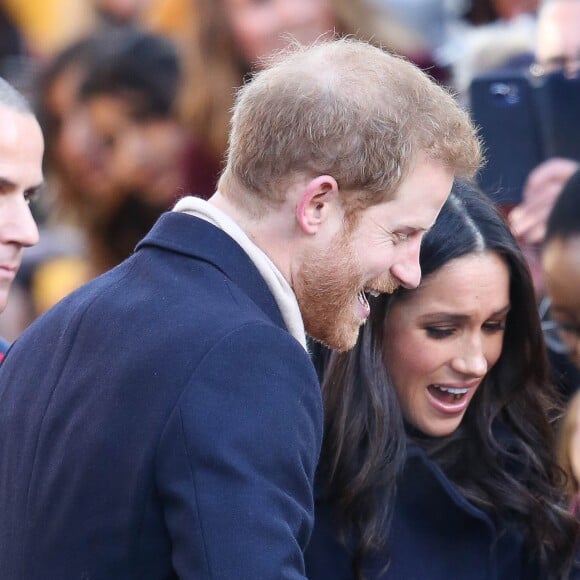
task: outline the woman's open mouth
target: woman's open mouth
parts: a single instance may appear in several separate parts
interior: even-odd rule
[[[432,384],[427,387],[430,403],[439,411],[445,413],[454,413],[463,412],[469,403],[475,391],[474,386],[467,387],[442,385],[438,384]]]

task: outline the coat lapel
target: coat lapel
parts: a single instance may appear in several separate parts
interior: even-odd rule
[[[286,329],[281,313],[273,296],[259,272],[249,257],[237,243],[223,231],[207,221],[187,214],[175,212],[166,212],[159,219],[147,235],[137,246],[136,251],[148,246],[161,248],[212,264],[236,284],[280,327]]]

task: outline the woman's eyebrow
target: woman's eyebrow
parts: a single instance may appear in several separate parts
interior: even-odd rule
[[[445,318],[445,321],[453,322],[457,323],[466,321],[471,317],[467,314],[463,314],[445,311],[441,311],[435,312],[426,313],[418,318],[422,322],[432,321]],[[506,305],[506,306],[492,313],[491,317],[501,316],[508,313],[510,309],[510,305]]]

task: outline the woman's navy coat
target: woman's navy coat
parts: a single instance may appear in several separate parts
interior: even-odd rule
[[[389,568],[384,572],[385,556],[370,558],[365,568],[367,580],[543,580],[547,578],[534,563],[534,554],[524,549],[521,535],[504,524],[502,528],[505,533],[499,534],[498,526],[491,517],[466,500],[455,488],[434,462],[430,460],[420,448],[410,444],[404,472],[398,487],[392,524],[388,539],[391,562]],[[336,539],[337,528],[331,516],[328,504],[320,497],[317,502],[315,529],[306,555],[307,575],[312,580],[353,580],[349,552]]]

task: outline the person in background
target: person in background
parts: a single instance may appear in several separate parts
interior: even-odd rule
[[[42,162],[44,143],[40,127],[29,105],[22,95],[0,77],[0,165],[0,312],[5,309],[10,289],[20,265],[24,248],[32,246],[38,242],[39,236],[37,226],[29,208],[30,201],[39,190],[43,182]],[[0,338],[0,361],[4,356],[8,344]]]
[[[167,210],[184,194],[193,193],[207,199],[213,192],[216,167],[203,157],[201,149],[181,127],[174,107],[181,80],[181,66],[176,48],[166,38],[134,28],[113,28],[81,40],[67,48],[48,64],[39,79],[38,111],[47,141],[46,169],[53,196],[52,206],[46,208],[44,250],[31,257],[20,285],[27,306],[20,332],[35,317],[78,286],[120,262],[131,253],[162,212]],[[196,167],[188,162],[192,149],[198,149]]]
[[[566,487],[569,500],[569,510],[580,522],[580,392],[576,392],[576,394],[570,399],[560,426],[558,437],[557,455],[559,464],[567,476]]]
[[[318,381],[306,347],[306,333],[333,348],[350,349],[370,311],[366,293],[391,292],[396,286],[415,287],[420,281],[418,258],[421,238],[432,225],[451,188],[454,176],[473,176],[482,156],[475,129],[453,98],[414,65],[363,42],[346,39],[296,49],[273,62],[240,90],[234,110],[227,162],[216,192],[208,201],[188,195],[160,218],[130,258],[68,296],[34,322],[16,341],[0,370],[0,568],[6,577],[74,579],[79,577],[161,579],[170,578],[256,579],[305,578],[303,554],[313,526],[313,480],[322,438],[322,403]]]
[[[541,259],[546,295],[541,306],[544,316],[544,329],[554,368],[555,378],[565,399],[569,399],[580,387],[580,171],[577,171],[567,182],[558,197],[548,218]]]
[[[319,471],[314,533],[306,555],[307,575],[312,580],[427,578],[431,580],[510,578],[514,580],[568,578],[579,536],[578,524],[566,514],[564,486],[554,455],[554,433],[550,421],[557,409],[554,389],[549,383],[546,357],[532,283],[523,256],[503,219],[489,199],[466,184],[455,187],[432,229],[425,235],[419,259],[424,278],[416,291],[403,288],[377,299],[355,348],[350,353],[332,353],[322,371],[325,414],[325,435]]]
[[[384,11],[387,15],[395,18],[404,25],[417,33],[424,41],[431,50],[435,50],[445,42],[449,22],[453,16],[456,5],[448,3],[443,3],[438,0],[363,0],[363,2],[375,6]]]
[[[101,214],[97,202],[104,206],[114,202],[115,197],[109,172],[88,118],[88,113],[79,98],[80,88],[101,44],[98,36],[87,36],[67,46],[46,63],[38,72],[35,89],[35,106],[46,140],[46,150],[45,163],[48,183],[59,211],[59,219],[68,219],[72,213],[77,218],[77,207],[82,202],[91,205],[91,214]]]
[[[137,21],[148,5],[152,3],[152,0],[91,0],[90,3],[98,17],[108,24],[119,25],[133,24]]]
[[[97,138],[101,144],[112,178],[114,187],[138,193],[145,200],[152,205],[168,207],[186,192],[208,198],[213,192],[215,167],[209,167],[209,159],[197,167],[197,174],[186,167],[186,150],[192,146],[176,115],[175,104],[181,83],[181,63],[175,46],[167,38],[135,29],[112,31],[100,39],[98,51],[80,88],[80,101],[87,109],[89,120]]]
[[[469,2],[458,2],[453,4],[464,9],[449,21],[447,40],[437,52],[437,58],[443,64],[447,63],[451,70],[450,84],[456,93],[456,97],[466,108],[470,107],[470,84],[475,77],[495,70],[499,71],[505,68],[521,68],[530,64],[535,38],[537,0],[484,0]]]
[[[425,53],[425,47],[417,35],[374,10],[362,0],[276,0],[269,2],[255,2],[251,0],[193,0],[193,16],[188,42],[183,51],[187,77],[182,97],[182,114],[193,135],[205,145],[208,154],[221,161],[227,144],[228,128],[235,90],[275,52],[287,46],[294,39],[306,45],[322,37],[347,35],[364,40],[368,40],[381,47],[409,56],[414,56],[416,61],[421,61]]]
[[[480,25],[499,20],[509,21],[521,14],[532,13],[536,12],[538,5],[538,0],[473,0],[467,4],[468,6],[464,18],[475,25]]]
[[[112,203],[98,219],[90,219],[93,212],[85,213],[84,219],[96,274],[117,264],[130,254],[161,213],[174,205],[178,198],[186,194],[193,194],[207,199],[213,192],[216,168],[207,158],[198,164],[195,171],[187,164],[192,148],[196,148],[198,161],[201,151],[181,126],[174,108],[181,82],[181,64],[174,44],[163,37],[136,29],[112,29],[95,37],[94,53],[79,89],[79,102],[85,113],[110,181]],[[97,196],[95,202],[99,204],[101,198]]]
[[[540,297],[543,293],[543,281],[541,277],[540,254],[539,249],[544,238],[547,218],[563,186],[580,166],[580,159],[551,158],[537,166],[530,174],[524,187],[521,204],[511,211],[508,217],[511,227],[525,251],[533,273],[537,272],[537,293]],[[577,76],[580,71],[580,2],[576,0],[544,0],[541,4],[538,16],[533,73],[539,74],[561,70],[568,76]]]
[[[543,72],[562,70],[570,76],[576,75],[580,69],[580,6],[577,0],[542,0],[539,12],[535,52],[535,64]]]
[[[175,105],[182,78],[179,54],[171,42],[160,36],[133,28],[113,28],[85,38],[70,46],[54,58],[41,73],[38,84],[38,103],[39,117],[47,138],[47,171],[53,183],[59,215],[67,215],[86,233],[93,273],[98,274],[125,258],[153,222],[147,222],[123,250],[115,252],[106,250],[112,236],[106,231],[108,222],[121,221],[117,216],[128,196],[153,210],[156,217],[180,196],[189,192],[208,198],[213,192],[215,167],[203,160],[195,167],[188,166],[189,151],[197,146],[182,130],[175,112]]]
[[[43,304],[53,304],[56,300],[80,285],[86,278],[84,239],[77,226],[76,213],[66,199],[79,189],[85,195],[92,191],[91,183],[101,184],[100,194],[106,190],[102,184],[107,183],[106,168],[99,165],[97,156],[92,163],[88,151],[95,151],[86,119],[77,103],[78,88],[91,53],[91,44],[88,39],[70,46],[38,70],[30,100],[43,133],[45,144],[43,167],[45,182],[42,195],[30,205],[41,232],[39,243],[25,255],[13,287],[12,298],[0,320],[0,333],[11,341],[18,337],[43,308]],[[50,275],[51,285],[43,287],[39,304],[33,296],[34,279],[40,265],[50,260],[52,272],[57,259],[63,265],[57,277]]]

